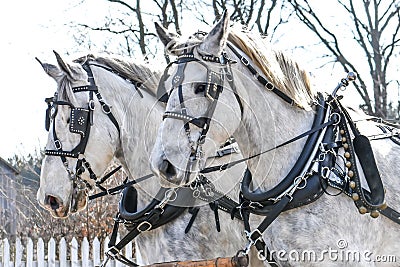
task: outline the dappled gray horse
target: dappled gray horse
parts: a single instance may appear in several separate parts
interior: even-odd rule
[[[57,82],[56,96],[49,102],[50,107],[47,115],[52,119],[47,124],[49,131],[46,153],[41,170],[40,185],[37,195],[38,202],[55,217],[62,218],[84,209],[87,203],[89,187],[94,188],[100,177],[114,160],[119,161],[132,179],[150,173],[148,159],[165,107],[158,102],[155,93],[160,74],[151,70],[143,64],[136,64],[119,59],[89,56],[72,62],[66,62],[56,53],[58,66],[45,63],[41,63],[47,74]],[[221,223],[221,231],[217,232],[214,219],[215,215],[206,202],[197,199],[194,205],[201,207],[189,232],[185,235],[185,229],[193,215],[187,211],[173,221],[159,228],[141,233],[136,240],[139,264],[148,264],[167,261],[207,259],[234,255],[241,247],[246,238],[242,235],[242,223],[237,219],[232,221],[229,213],[219,212],[219,219]],[[240,166],[227,173],[221,173],[206,176],[220,190],[225,189],[224,193],[237,200],[238,196],[238,178],[244,168]],[[143,209],[154,197],[159,189],[159,181],[153,178],[142,182],[136,187],[139,191],[138,210]],[[225,159],[212,159],[209,164],[239,158],[240,154],[232,154]]]
[[[253,245],[260,246],[260,257],[286,265],[329,266],[353,266],[357,264],[376,266],[382,257],[393,261],[400,261],[400,237],[399,214],[390,209],[386,209],[385,198],[390,208],[400,210],[400,149],[397,130],[391,126],[368,121],[357,123],[360,133],[348,113],[354,113],[342,107],[336,91],[331,94],[319,94],[311,87],[307,72],[281,52],[270,49],[270,45],[257,34],[252,34],[237,27],[228,27],[229,17],[226,12],[209,33],[198,32],[185,41],[158,25],[157,31],[168,52],[179,58],[166,69],[169,75],[162,78],[160,87],[168,98],[166,109],[151,156],[152,171],[168,182],[183,185],[196,181],[198,173],[228,168],[234,163],[209,169],[204,160],[214,152],[215,145],[232,135],[236,140],[247,162],[247,170],[241,183],[245,206],[240,210],[251,213],[248,230],[249,244],[245,250]],[[393,137],[371,141],[374,157],[369,148],[369,142],[366,136],[377,136]],[[347,85],[355,77],[351,75],[342,81],[341,87]],[[375,169],[374,155],[379,171]],[[267,246],[270,254],[265,256]]]

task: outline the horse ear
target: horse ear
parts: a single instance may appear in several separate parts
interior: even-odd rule
[[[165,28],[157,22],[155,22],[155,24],[156,32],[161,41],[164,45],[167,48],[171,46],[172,42],[172,41],[176,41],[176,40],[179,36],[175,34],[170,32]]]
[[[58,64],[62,71],[63,71],[71,78],[73,78],[73,74],[69,65],[66,63],[64,61],[61,57],[57,52],[53,50],[54,55],[55,54],[57,61]]]
[[[219,56],[226,44],[228,34],[229,16],[227,11],[225,10],[222,15],[220,20],[216,23],[211,31],[207,35],[199,46],[198,51],[203,54],[207,54],[212,55]]]
[[[47,63],[43,63],[36,57],[35,59],[39,62],[43,69],[49,76],[53,78],[57,81],[58,78],[63,75],[63,73],[57,66]]]

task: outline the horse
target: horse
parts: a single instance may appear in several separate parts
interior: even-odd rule
[[[94,188],[99,175],[105,172],[108,166],[115,161],[120,162],[130,178],[139,177],[150,172],[148,159],[164,109],[163,104],[158,103],[155,93],[161,73],[153,71],[145,64],[134,63],[120,58],[87,56],[68,63],[55,51],[58,66],[40,62],[45,72],[57,82],[56,96],[48,101],[49,107],[46,117],[46,127],[49,131],[46,152],[41,170],[40,185],[37,194],[38,203],[57,218],[63,218],[84,209],[87,204],[89,187]],[[200,207],[197,216],[188,233],[184,231],[193,215],[186,210],[182,215],[164,226],[141,233],[135,240],[137,262],[142,265],[168,261],[206,259],[234,255],[240,248],[245,239],[241,232],[241,222],[236,219],[231,221],[230,214],[219,212],[219,219],[222,227],[218,233],[214,221],[215,212],[206,206],[206,202],[198,199],[194,205]],[[225,193],[237,200],[238,192],[237,179],[244,166],[240,166],[228,173],[208,176],[218,190],[229,188]],[[143,181],[136,186],[139,192],[138,210],[142,209],[152,200],[159,189],[159,182],[153,178]],[[234,153],[224,157],[230,160],[241,156]],[[227,159],[217,158],[209,162],[223,162]]]
[[[375,176],[382,177],[387,204],[395,210],[400,208],[400,185],[399,174],[400,147],[393,140],[385,138],[370,141],[373,154],[368,151],[365,136],[382,135],[381,125],[361,115],[362,122],[351,124],[351,130],[337,129],[347,125],[356,112],[340,107],[339,89],[345,88],[355,77],[351,74],[342,81],[330,96],[326,93],[319,94],[311,84],[308,72],[282,52],[271,47],[262,36],[229,24],[229,17],[226,11],[209,32],[198,32],[184,40],[156,23],[157,33],[168,53],[179,58],[164,70],[168,75],[161,77],[159,94],[164,95],[167,106],[150,159],[153,172],[163,180],[181,186],[187,185],[196,180],[200,173],[232,167],[236,162],[210,168],[205,165],[205,158],[211,155],[217,143],[230,136],[236,139],[248,168],[243,178],[241,190],[251,211],[247,236],[249,240],[247,247],[265,243],[259,255],[267,266],[269,262],[289,266],[353,266],[356,262],[364,266],[377,266],[381,258],[391,256],[393,262],[398,262],[400,254],[400,229],[398,224],[385,216],[379,216],[385,209],[386,205],[383,201],[383,188],[378,181],[371,181],[360,171],[359,180],[354,180],[356,170],[361,168],[363,156],[368,153],[368,165]],[[313,185],[322,188],[301,205],[295,205],[296,194],[304,192]],[[276,194],[261,198],[284,184],[291,174],[294,179]],[[300,160],[305,167],[293,176],[291,172]],[[364,140],[352,148],[349,138],[356,140],[353,134]],[[324,166],[326,157],[334,157],[336,164]],[[303,148],[309,148],[309,155],[317,155],[303,158]],[[316,146],[310,147],[306,144],[311,140],[317,140]],[[361,196],[371,189],[371,199]],[[346,190],[336,182],[348,185]],[[325,140],[328,132],[335,135]],[[375,164],[374,157],[379,173],[371,166]],[[325,117],[317,117],[322,112]],[[269,256],[264,256],[268,248]]]

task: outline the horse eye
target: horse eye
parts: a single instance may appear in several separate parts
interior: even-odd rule
[[[194,93],[197,94],[205,91],[206,86],[207,85],[203,83],[199,83],[195,85],[195,89]]]
[[[68,125],[70,122],[70,118],[68,118],[66,122],[67,122]]]

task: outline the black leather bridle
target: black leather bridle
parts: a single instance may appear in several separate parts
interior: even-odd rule
[[[52,121],[52,132],[55,149],[45,149],[45,155],[52,156],[59,156],[73,184],[74,195],[83,190],[92,189],[91,184],[80,176],[87,170],[89,173],[89,177],[96,182],[96,186],[103,190],[106,190],[100,185],[103,179],[99,179],[92,169],[90,164],[85,158],[85,151],[89,138],[91,127],[93,124],[93,115],[95,108],[94,95],[101,105],[102,111],[106,114],[120,134],[120,128],[116,119],[112,113],[111,108],[103,99],[95,83],[94,77],[90,66],[93,65],[103,68],[111,72],[111,70],[103,66],[89,63],[91,62],[85,61],[82,66],[88,76],[88,85],[72,87],[72,93],[85,92],[89,92],[89,100],[86,107],[75,107],[71,102],[64,100],[59,100],[57,91],[53,97],[44,99],[48,106],[46,112],[45,128],[48,132]],[[69,106],[71,110],[69,120],[69,129],[71,133],[80,134],[80,141],[72,150],[68,151],[64,150],[61,142],[57,135],[56,128],[56,122],[55,118],[58,110],[58,106]],[[78,159],[74,169],[71,169],[67,160],[68,157]],[[111,172],[114,173],[116,169]]]
[[[211,120],[215,112],[219,97],[222,92],[225,78],[227,79],[234,93],[243,114],[243,106],[239,96],[234,85],[231,69],[231,61],[224,52],[220,57],[216,57],[202,54],[201,59],[195,57],[192,51],[178,57],[176,61],[170,63],[165,70],[160,82],[157,94],[158,98],[161,102],[167,102],[170,94],[172,90],[177,89],[180,108],[180,112],[165,111],[162,119],[170,118],[184,121],[184,127],[190,146],[191,150],[185,171],[185,182],[188,182],[191,166],[199,159],[203,156],[202,147],[205,141],[206,136],[209,130]],[[205,68],[207,72],[207,82],[198,84],[199,90],[204,92],[204,96],[210,101],[207,111],[202,116],[194,117],[187,113],[183,97],[183,90],[184,72],[187,64],[192,62],[199,64]],[[168,78],[168,69],[174,64],[178,65],[177,70],[172,79],[172,89],[167,93],[164,83]],[[190,123],[201,129],[199,138],[195,142],[191,138]],[[217,72],[210,69],[205,62],[211,62],[221,65],[220,72]]]

